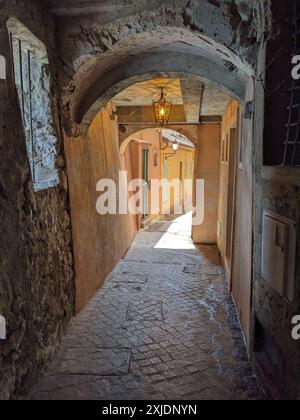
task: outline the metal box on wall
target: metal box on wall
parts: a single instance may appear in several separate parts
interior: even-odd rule
[[[263,217],[262,265],[261,270],[262,277],[268,282],[271,287],[277,291],[279,295],[287,299],[291,302],[294,302],[295,275],[296,245],[296,222],[269,211],[265,210]]]

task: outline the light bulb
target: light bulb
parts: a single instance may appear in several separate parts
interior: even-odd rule
[[[173,146],[173,151],[176,152],[179,150],[179,144],[176,142],[177,143],[173,143],[172,148]]]

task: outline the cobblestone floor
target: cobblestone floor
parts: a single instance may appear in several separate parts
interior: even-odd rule
[[[121,260],[113,272],[85,310],[71,324],[70,329],[59,348],[55,359],[47,374],[31,395],[31,399],[117,399],[121,400],[148,399],[246,400],[263,398],[263,392],[258,383],[247,355],[233,303],[228,292],[216,248],[207,246],[195,248],[190,238],[190,214],[174,220],[156,223],[138,234],[125,259]]]

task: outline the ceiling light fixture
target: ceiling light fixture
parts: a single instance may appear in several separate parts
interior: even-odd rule
[[[161,87],[161,95],[159,100],[157,101],[153,101],[153,107],[155,115],[156,120],[156,124],[162,127],[163,126],[167,124],[168,124],[170,116],[172,106],[171,102],[167,101],[165,92],[163,87]]]

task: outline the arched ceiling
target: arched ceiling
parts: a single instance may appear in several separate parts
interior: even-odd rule
[[[201,56],[195,56],[181,53],[180,56],[174,52],[169,53],[165,52],[158,52],[132,57],[103,74],[91,85],[82,98],[74,99],[72,118],[78,123],[89,125],[99,110],[110,100],[123,90],[137,82],[163,77],[164,78],[179,78],[185,80],[207,80],[208,86],[213,86],[227,95],[243,101],[245,97],[245,87],[247,79],[245,75],[239,72],[237,68],[227,67],[228,62],[219,63],[206,59]],[[149,74],[149,69],[153,70]]]
[[[129,145],[131,141],[134,141],[137,133],[145,132],[155,130],[161,130],[162,137],[168,142],[172,144],[176,142],[182,146],[188,147],[194,149],[196,144],[195,135],[192,136],[191,139],[184,133],[173,129],[159,129],[154,127],[152,128],[144,128],[140,130],[131,133],[131,135],[126,138],[122,138],[122,141],[120,141],[120,154],[124,154],[128,145]]]
[[[229,95],[223,92],[204,79],[190,78],[174,79],[176,78],[164,78],[160,79],[149,80],[132,85],[115,96],[112,100],[113,105],[118,108],[119,121],[124,120],[123,115],[133,115],[131,122],[135,115],[139,119],[138,109],[142,107],[145,109],[153,107],[153,101],[159,99],[160,95],[160,89],[163,88],[166,95],[167,100],[172,103],[172,110],[177,109],[176,115],[180,116],[179,112],[181,109],[182,122],[198,124],[203,117],[208,117],[213,118],[222,116],[232,99]],[[171,119],[174,120],[173,113],[171,110]],[[153,112],[146,113],[152,116]]]
[[[183,105],[183,96],[182,91],[181,84],[179,79],[173,79],[160,78],[162,79],[157,79],[140,82],[130,86],[118,94],[113,98],[113,102],[117,107],[132,106],[152,106],[154,100],[159,99],[160,93],[160,88],[163,88],[168,100],[172,102],[173,105]]]
[[[246,79],[254,75],[263,13],[263,0],[250,0],[246,2],[242,0],[151,0],[147,1],[125,0],[102,0],[100,9],[99,2],[93,1],[50,0],[46,2],[51,11],[56,14],[60,49],[60,78],[65,118],[78,123],[88,123],[96,107],[104,103],[126,87],[130,86],[131,82],[146,80],[145,74],[165,74],[169,78],[171,73],[182,73],[211,80],[213,85],[243,101]]]

